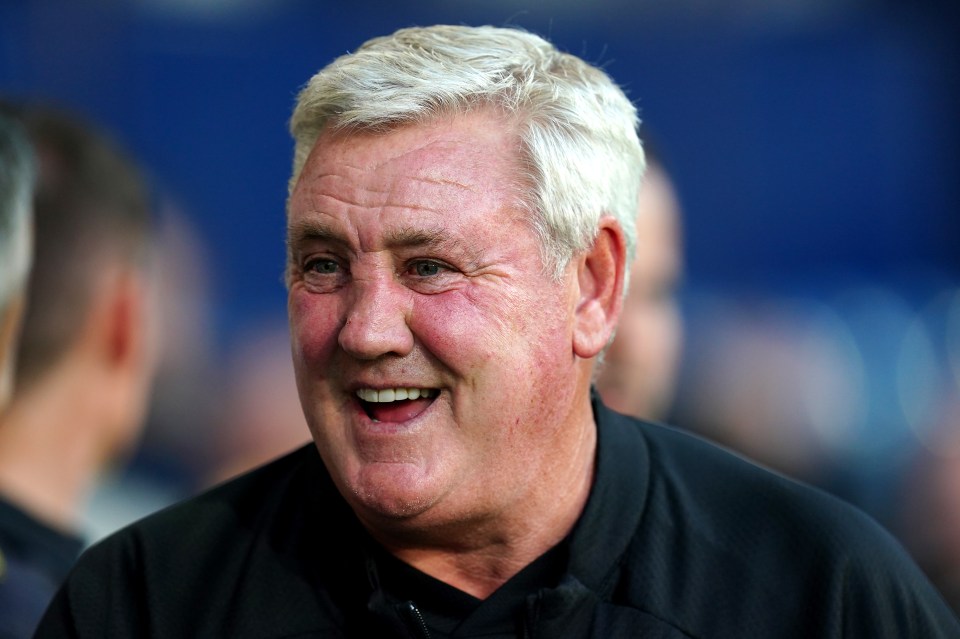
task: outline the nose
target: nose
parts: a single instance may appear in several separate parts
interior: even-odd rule
[[[340,347],[348,354],[358,359],[371,360],[390,354],[401,356],[409,354],[414,346],[414,339],[408,324],[411,301],[411,292],[393,279],[388,276],[354,283],[345,322],[338,336]]]

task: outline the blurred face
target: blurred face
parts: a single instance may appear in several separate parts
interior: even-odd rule
[[[570,406],[587,391],[589,372],[574,355],[571,336],[577,284],[570,271],[558,282],[543,274],[538,241],[515,203],[517,141],[508,126],[483,112],[380,134],[321,135],[290,199],[288,226],[289,256],[289,311],[294,364],[301,403],[320,454],[341,491],[363,521],[374,525],[388,521],[434,523],[479,521],[518,506],[532,492],[549,489],[542,478],[575,430],[570,424]]]
[[[623,413],[650,419],[662,418],[672,397],[680,351],[682,331],[675,290],[681,267],[678,231],[678,205],[669,181],[662,171],[652,166],[647,175],[639,197],[637,225],[637,255],[631,267],[629,288],[614,342],[607,351],[603,368],[596,383],[606,405]]]

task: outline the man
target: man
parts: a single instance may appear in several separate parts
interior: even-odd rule
[[[35,176],[34,157],[21,127],[14,121],[0,115],[0,415],[5,410],[12,392],[13,383],[16,340],[23,312],[24,296],[23,291],[30,265],[32,252],[31,201]],[[4,571],[0,557],[0,575]]]
[[[21,121],[33,142],[40,168],[35,199],[36,260],[28,285],[28,301],[17,362],[16,385],[9,409],[0,419],[0,548],[8,570],[0,576],[0,637],[29,637],[83,545],[77,529],[85,500],[101,472],[129,450],[139,430],[146,401],[152,359],[148,326],[148,205],[144,183],[128,159],[113,144],[71,117],[37,108],[6,105],[2,109]]]
[[[682,337],[682,324],[676,296],[676,289],[682,268],[680,229],[680,206],[672,181],[661,162],[651,154],[648,140],[645,145],[647,167],[639,195],[636,222],[636,254],[630,266],[629,283],[614,341],[607,350],[595,384],[606,406],[623,413],[644,419],[661,420],[665,418],[672,402],[680,356]]]
[[[935,592],[886,535],[846,506],[747,464],[695,438],[613,414],[590,394],[595,360],[611,338],[619,313],[643,162],[632,105],[604,73],[528,34],[511,29],[444,27],[399,30],[331,63],[300,94],[291,125],[296,145],[288,208],[288,303],[297,389],[315,443],[128,529],[87,552],[49,609],[37,637],[835,637],[960,637],[960,628]]]

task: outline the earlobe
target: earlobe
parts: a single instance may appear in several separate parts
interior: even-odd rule
[[[619,224],[611,217],[604,217],[601,221],[599,233],[592,247],[578,258],[577,265],[577,274],[579,285],[579,297],[576,308],[573,340],[574,353],[581,358],[590,358],[599,354],[611,338],[622,308],[622,295],[626,265],[626,248],[624,234]]]

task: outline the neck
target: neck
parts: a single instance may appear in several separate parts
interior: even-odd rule
[[[94,420],[98,418],[89,394],[80,386],[70,383],[71,375],[63,371],[54,371],[15,397],[8,410],[0,419],[0,494],[44,522],[62,530],[76,529],[83,504],[96,479],[104,458],[101,442],[90,436]]]

